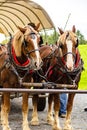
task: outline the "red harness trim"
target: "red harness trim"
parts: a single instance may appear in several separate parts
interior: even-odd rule
[[[76,48],[76,58],[75,67],[78,67],[80,59],[80,54],[78,50]]]
[[[79,65],[80,59],[80,54],[77,48],[76,51],[76,56],[75,67],[76,69]],[[48,80],[50,78],[53,73],[53,66],[50,66],[48,76]],[[62,61],[64,65],[66,64],[64,58],[65,57],[62,57]],[[58,73],[63,74],[61,72]]]
[[[52,70],[53,66],[50,66],[49,71],[50,69],[48,76],[48,80],[53,73],[53,68]]]
[[[29,64],[30,63],[30,59],[28,58],[25,63],[21,64],[17,59],[14,48],[12,46],[12,53],[15,63],[21,66],[25,66]]]
[[[66,63],[64,59],[64,57],[62,57],[62,61],[65,66]]]

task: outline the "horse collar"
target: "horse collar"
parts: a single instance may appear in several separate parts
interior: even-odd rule
[[[25,67],[29,65],[30,63],[30,59],[28,57],[27,59],[24,63],[20,63],[17,59],[13,46],[12,47],[12,53],[13,59],[15,63],[15,64],[21,67]]]

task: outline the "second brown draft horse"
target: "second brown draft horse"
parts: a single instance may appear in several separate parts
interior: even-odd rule
[[[42,62],[39,51],[38,44],[40,36],[39,35],[37,31],[35,30],[30,26],[27,26],[23,28],[22,27],[18,27],[18,31],[12,36],[9,42],[6,46],[0,46],[0,84],[2,87],[3,88],[18,88],[23,87],[25,86],[21,86],[21,81],[29,82],[33,82],[32,75],[32,71],[39,69],[40,69],[41,64]],[[2,97],[1,112],[1,122],[3,130],[11,130],[10,126],[9,128],[9,123],[8,119],[10,108],[10,93],[8,92],[4,92],[6,93],[2,93]],[[27,93],[23,93],[22,109],[23,121],[23,130],[30,130],[27,117],[28,115],[28,98],[29,94]]]
[[[78,39],[76,34],[76,30],[75,26],[73,26],[71,31],[67,31],[63,32],[60,28],[59,30],[60,34],[59,38],[57,42],[57,47],[56,45],[52,47],[48,46],[45,46],[41,47],[40,52],[41,52],[41,56],[43,60],[43,65],[41,74],[39,71],[39,76],[42,81],[44,79],[47,83],[49,82],[55,84],[55,83],[62,84],[68,84],[77,86],[73,89],[78,89],[78,84],[80,80],[81,73],[83,69],[83,62],[80,55],[78,48]],[[59,114],[60,102],[59,95],[58,93],[56,94],[49,94],[48,101],[48,109],[47,120],[48,124],[51,124],[53,128],[53,130],[61,130],[61,129],[58,116]],[[71,115],[75,93],[69,93],[68,95],[67,112],[66,119],[64,125],[64,130],[72,130],[71,119]],[[35,112],[36,106],[35,102],[34,109],[33,110],[35,114],[32,117],[35,115],[37,115],[37,114],[36,110]],[[54,103],[54,108],[53,106],[54,113],[54,117],[53,115],[52,106],[52,102]],[[35,120],[36,118],[38,122],[38,117],[35,117],[31,120],[35,122]],[[34,103],[35,101],[35,100],[33,101]]]

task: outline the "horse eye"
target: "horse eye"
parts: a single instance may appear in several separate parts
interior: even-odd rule
[[[29,35],[32,37],[30,38],[35,39],[35,33],[33,33]]]
[[[77,38],[75,47],[78,47],[79,41]]]

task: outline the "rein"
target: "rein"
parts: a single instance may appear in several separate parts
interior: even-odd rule
[[[50,67],[49,67],[46,73],[45,72],[45,76],[43,70],[42,69],[38,71],[39,70],[36,71],[39,76],[47,82],[48,82],[47,75],[51,69]],[[42,58],[42,60],[48,60],[52,59],[52,55],[54,54],[54,50],[51,50],[53,51],[46,56],[47,57]],[[48,62],[50,61],[46,61],[46,63]]]
[[[76,55],[70,52],[69,52],[65,54],[64,55],[64,56],[68,54],[72,54],[75,58],[75,63],[74,61],[75,65],[74,70],[70,72],[66,70],[68,69],[65,67],[65,62],[63,58],[57,57],[58,62],[56,64],[58,65],[56,65],[58,68],[62,73],[62,74],[66,75],[69,79],[71,84],[75,85],[78,78],[80,74],[83,69],[83,64],[84,64],[82,60],[81,58],[80,60],[80,55],[79,55],[77,51],[76,54]],[[71,77],[74,76],[74,79]],[[60,67],[58,67],[59,64]]]
[[[73,71],[71,72],[67,71],[67,69],[65,65],[65,62],[64,62],[62,57],[58,56],[60,54],[56,55],[55,53],[58,48],[58,53],[59,51],[59,46],[57,49],[53,50],[51,54],[50,55],[50,59],[52,59],[54,55],[55,59],[56,57],[56,62],[53,62],[53,64],[49,66],[47,71],[46,72],[44,76],[43,76],[39,74],[39,76],[43,78],[44,79],[49,82],[49,80],[51,76],[52,75],[55,68],[57,68],[58,72],[60,75],[60,77],[57,77],[59,78],[54,81],[57,82],[61,80],[63,76],[65,76],[69,79],[70,83],[71,84],[75,85],[78,78],[80,74],[83,69],[83,62],[81,58],[80,60],[80,57],[78,53],[76,53],[76,55],[70,52],[65,54],[64,55],[64,56],[68,54],[72,54],[75,58],[76,62],[75,60],[75,67]],[[46,59],[49,57],[44,58]]]

